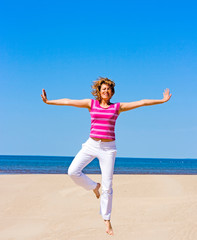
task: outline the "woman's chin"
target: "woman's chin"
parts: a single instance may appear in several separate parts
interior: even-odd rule
[[[106,101],[110,100],[112,98],[108,96],[109,97],[103,96],[102,99]]]

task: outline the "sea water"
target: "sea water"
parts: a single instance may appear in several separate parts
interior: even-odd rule
[[[181,159],[159,158],[127,158],[117,157],[115,163],[114,174],[197,174],[197,159]],[[0,174],[67,174],[68,168],[74,157],[46,156],[41,156],[7,155],[0,155]],[[99,163],[98,159],[94,159],[89,165],[84,168],[83,172],[89,174],[101,174],[100,170]]]

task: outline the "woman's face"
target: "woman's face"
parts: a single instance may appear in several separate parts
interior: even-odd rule
[[[102,84],[101,87],[100,91],[101,99],[110,100],[112,96],[113,95],[112,90],[110,86],[106,84]]]

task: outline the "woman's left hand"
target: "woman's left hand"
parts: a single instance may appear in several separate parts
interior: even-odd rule
[[[170,94],[170,90],[168,88],[164,90],[163,95],[163,101],[166,102],[171,98],[172,94]]]

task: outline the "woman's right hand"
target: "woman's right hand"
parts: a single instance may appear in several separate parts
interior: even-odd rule
[[[46,93],[44,89],[42,89],[42,93],[41,96],[44,103],[47,103],[47,97]]]

